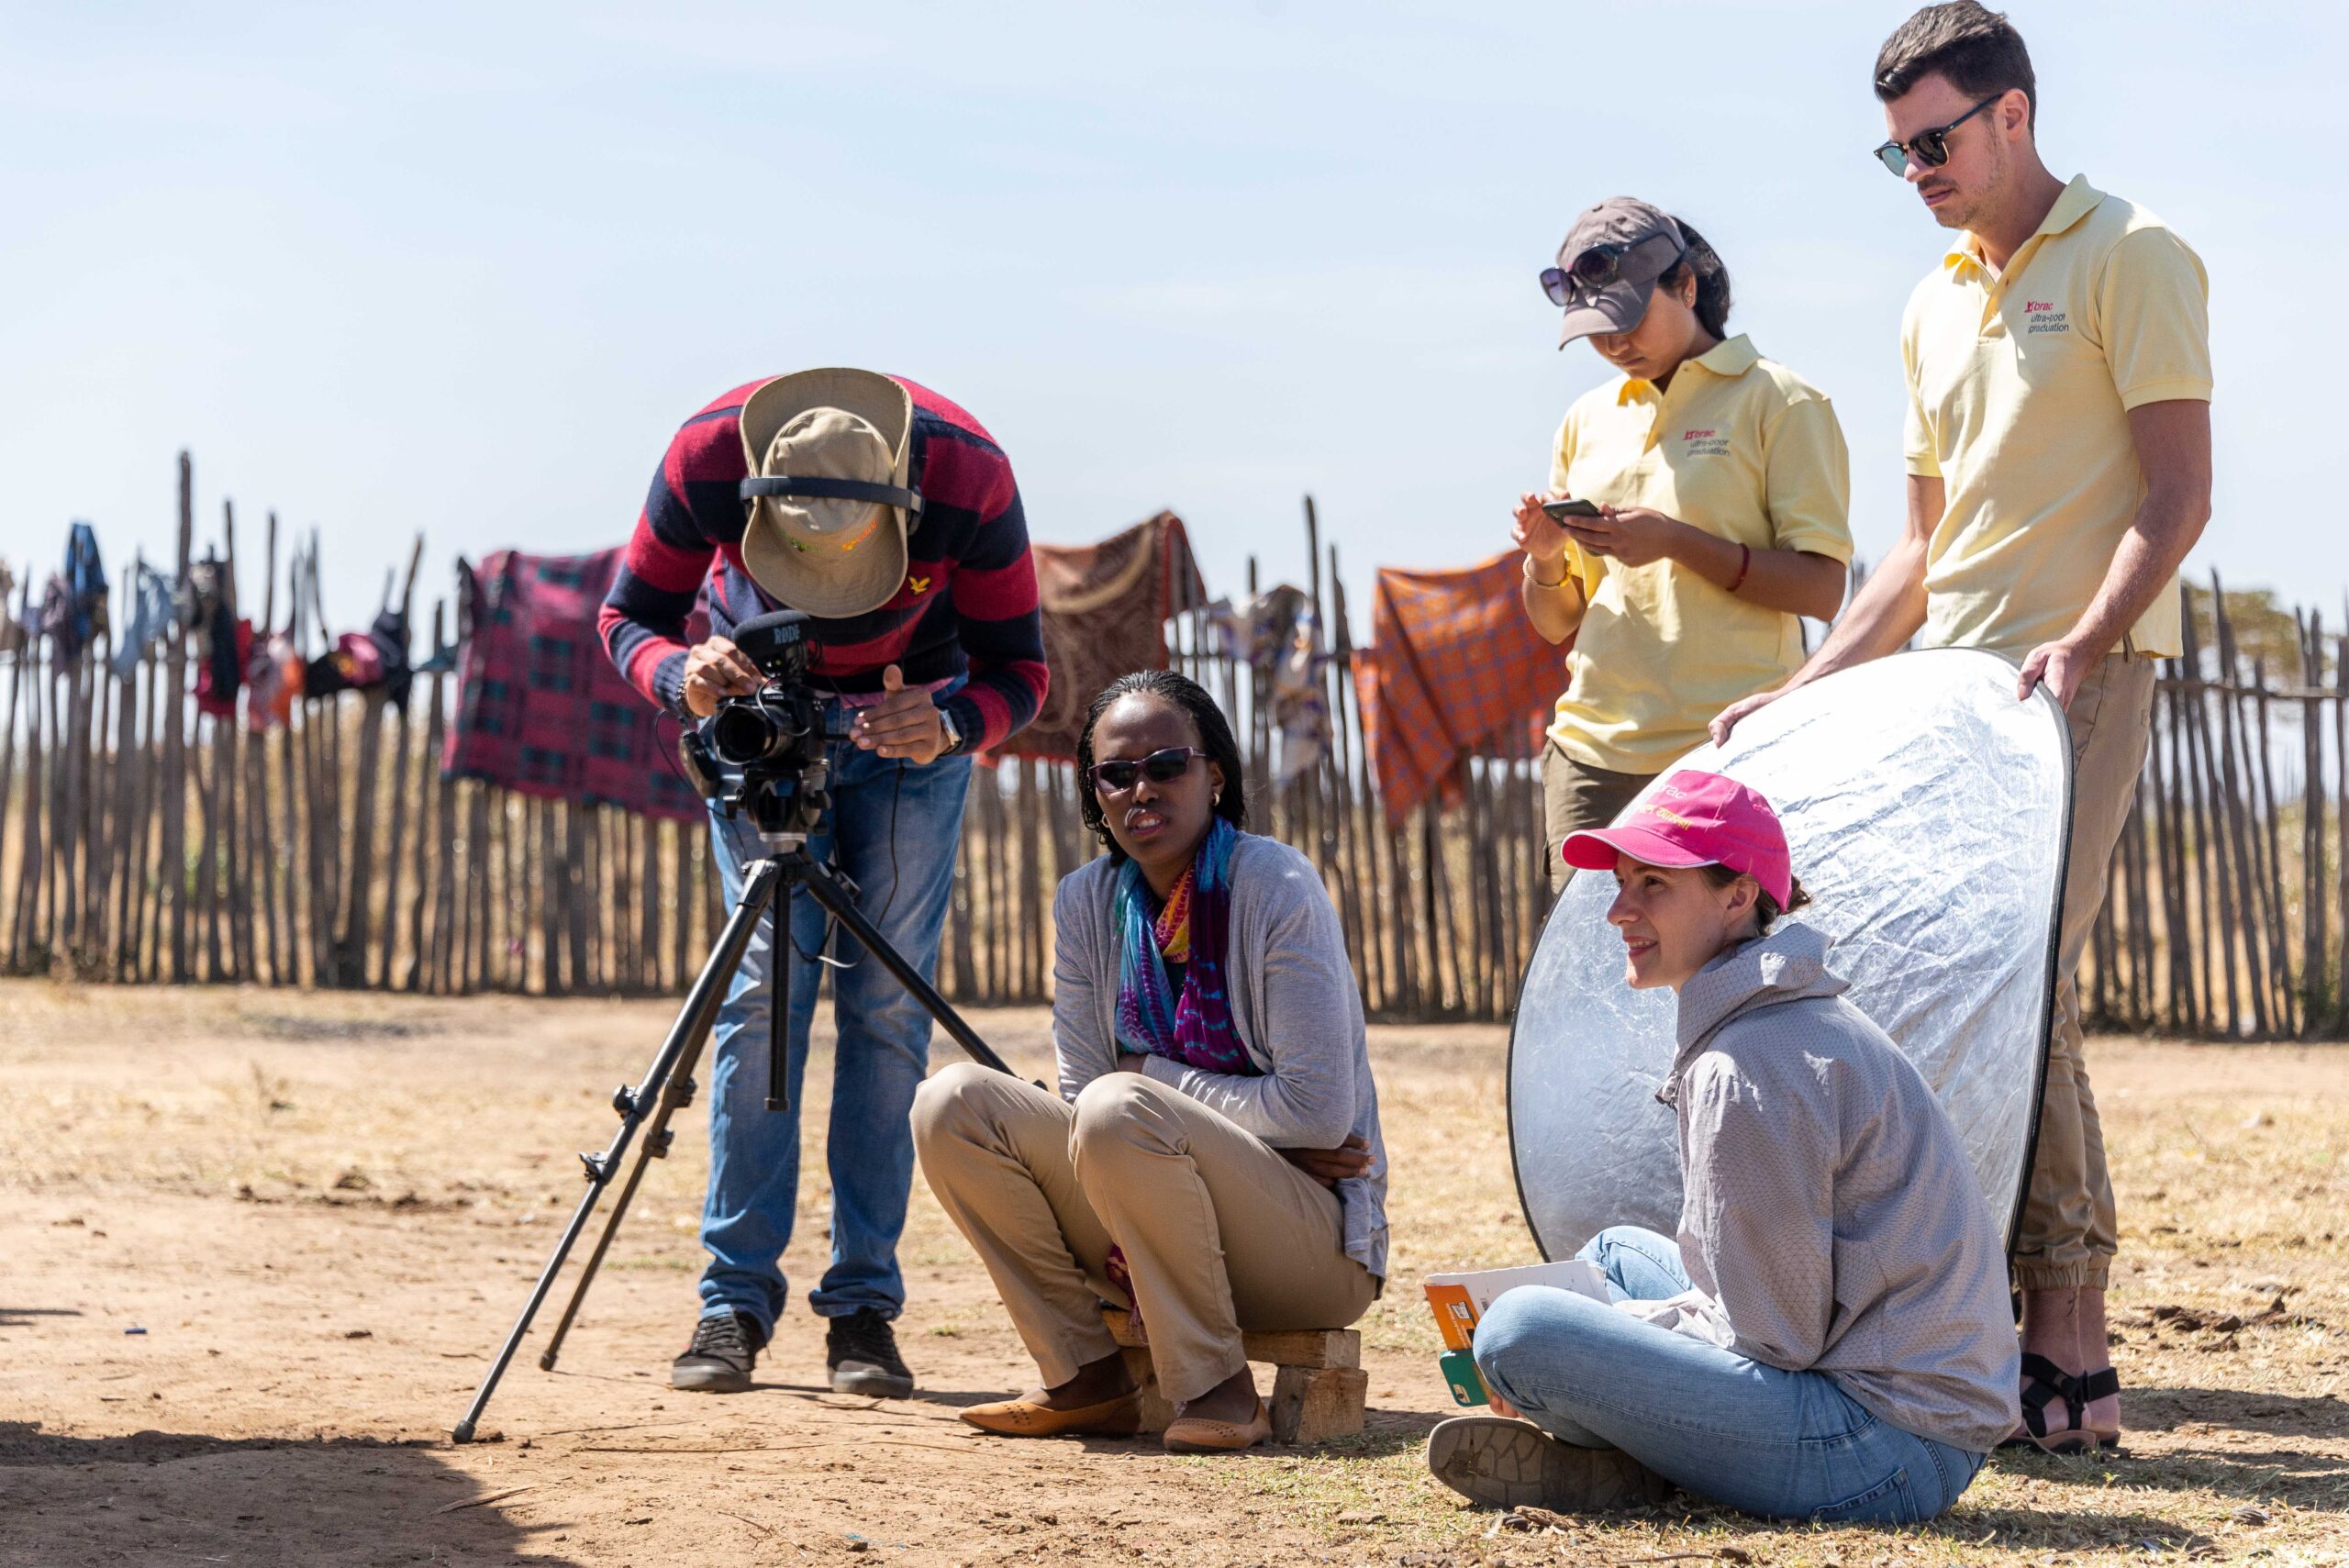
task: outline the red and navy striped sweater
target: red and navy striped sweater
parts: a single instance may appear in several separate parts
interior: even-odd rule
[[[1037,588],[1022,506],[1008,461],[986,431],[963,409],[910,381],[895,377],[913,399],[908,471],[925,507],[907,540],[909,570],[897,593],[877,610],[852,618],[817,620],[807,628],[819,648],[810,668],[818,686],[848,694],[877,693],[885,666],[898,663],[907,685],[939,684],[967,674],[967,684],[941,701],[968,751],[996,747],[1033,719],[1048,687]],[[687,421],[672,440],[598,619],[609,656],[633,686],[663,708],[681,713],[685,621],[707,573],[712,634],[728,637],[740,621],[780,606],[748,576],[740,550],[746,515],[737,486],[747,472],[740,428],[741,405],[761,381],[728,392]]]

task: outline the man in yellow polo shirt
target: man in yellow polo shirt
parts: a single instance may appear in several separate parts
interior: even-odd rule
[[[2105,894],[2107,869],[2146,751],[2156,658],[2180,652],[2176,570],[2209,518],[2211,462],[2206,276],[2195,254],[2149,211],[2047,171],[2033,144],[2036,83],[2023,42],[2003,17],[1967,0],[1920,10],[1884,44],[1875,80],[1891,138],[1877,153],[1960,238],[1914,292],[1904,317],[1909,526],[1831,635],[1784,689],[1920,641],[1998,651],[2019,662],[2019,697],[2042,685],[2066,709],[2074,754],[2074,826],[2062,921],[2058,993],[2033,1172],[2011,1259],[2024,1303],[2024,1440],[2064,1450],[2118,1440],[2120,1408],[2106,1347],[2104,1289],[2118,1240],[2100,1130],[2084,1064],[2075,972]],[[1717,739],[1777,692],[1729,706],[1712,725]]]

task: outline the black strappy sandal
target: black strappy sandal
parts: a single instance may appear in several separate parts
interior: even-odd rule
[[[2110,1366],[2083,1373],[2077,1381],[2076,1391],[2083,1413],[2075,1417],[2076,1423],[2093,1435],[2099,1449],[2113,1450],[2121,1446],[2121,1434],[2117,1429],[2110,1429],[2085,1426],[2085,1407],[2104,1398],[2117,1396],[2121,1387],[2115,1368]]]
[[[2090,1380],[2066,1373],[2049,1360],[2034,1353],[2025,1353],[2020,1362],[2024,1381],[2020,1398],[2024,1427],[1998,1445],[2002,1448],[2035,1447],[2046,1452],[2069,1455],[2087,1451],[2098,1445],[2101,1435],[2083,1426],[2085,1407],[2091,1396],[2086,1392]],[[2048,1421],[2048,1407],[2060,1401],[2066,1423],[2051,1430]],[[2112,1377],[2112,1391],[2118,1391],[2117,1376],[2107,1368],[2104,1375]]]

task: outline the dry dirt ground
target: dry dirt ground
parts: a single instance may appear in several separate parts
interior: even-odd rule
[[[1697,1500],[1542,1534],[1499,1533],[1424,1474],[1421,1434],[1451,1407],[1416,1281],[1431,1269],[1529,1262],[1500,1118],[1504,1031],[1478,1027],[1375,1031],[1394,1177],[1395,1286],[1365,1324],[1373,1416],[1363,1440],[1326,1450],[1174,1460],[1148,1441],[1019,1442],[976,1435],[955,1420],[956,1407],[1025,1385],[1030,1369],[967,1249],[918,1185],[904,1250],[912,1298],[900,1331],[927,1394],[877,1404],[824,1391],[819,1328],[796,1305],[749,1396],[680,1396],[662,1377],[694,1316],[699,1114],[652,1175],[556,1373],[528,1346],[485,1421],[501,1440],[456,1449],[445,1438],[578,1194],[573,1150],[604,1143],[610,1086],[640,1073],[669,1010],[661,1005],[418,1001],[228,991],[139,993],[9,982],[0,1002],[0,1562],[15,1564],[997,1563],[1623,1563],[1708,1559],[1742,1564],[2067,1562],[2154,1555],[2293,1564],[2349,1555],[2349,1052],[2321,1049],[2188,1047],[2105,1040],[2093,1048],[2125,1215],[2115,1351],[2134,1429],[2120,1458],[1998,1457],[1949,1518],[1919,1530],[1778,1529],[1728,1518]],[[1048,1051],[1043,1014],[1007,1011],[978,1021],[1015,1064],[1041,1072]],[[827,1193],[810,1180],[789,1268],[800,1295],[821,1265]]]

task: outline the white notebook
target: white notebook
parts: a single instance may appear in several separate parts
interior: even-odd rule
[[[1604,1275],[1595,1264],[1580,1258],[1497,1270],[1430,1274],[1422,1284],[1448,1348],[1468,1350],[1476,1323],[1494,1300],[1508,1290],[1526,1285],[1542,1285],[1571,1291],[1603,1303],[1609,1299]]]

